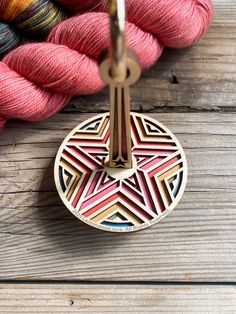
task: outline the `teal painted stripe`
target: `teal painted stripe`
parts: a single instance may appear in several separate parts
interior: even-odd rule
[[[120,228],[121,227],[125,227],[123,228],[133,226],[133,224],[131,223],[114,223],[105,221],[101,223],[103,224],[102,225],[108,226],[111,227],[116,227]]]

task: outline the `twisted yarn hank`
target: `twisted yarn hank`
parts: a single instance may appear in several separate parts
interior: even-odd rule
[[[104,86],[99,77],[97,61],[100,52],[109,45],[109,21],[107,13],[98,11],[107,11],[106,1],[95,5],[95,1],[90,0],[91,8],[85,8],[90,10],[94,8],[96,12],[91,12],[66,20],[54,28],[50,33],[46,43],[28,44],[17,48],[9,53],[0,64],[0,112],[1,116],[0,123],[2,127],[7,118],[18,118],[33,121],[44,119],[58,111],[69,102],[72,96],[79,94],[89,94],[99,91]],[[210,22],[212,13],[211,0],[157,0],[153,1],[147,0],[127,0],[128,9],[127,38],[128,46],[132,48],[138,53],[142,68],[150,67],[160,56],[164,45],[176,48],[186,47],[196,42],[206,30]],[[82,1],[73,1],[79,8]]]
[[[128,19],[128,21],[138,26],[142,29],[153,34],[155,36],[165,45],[172,48],[181,48],[189,46],[197,42],[207,29],[211,20],[212,14],[212,0],[146,0],[126,0],[126,4]],[[85,10],[100,12],[107,12],[108,8],[108,1],[104,0],[55,0],[59,3],[74,13],[78,13]]]

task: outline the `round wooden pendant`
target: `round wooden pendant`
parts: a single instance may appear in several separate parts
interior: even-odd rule
[[[98,229],[115,232],[129,232],[144,229],[158,222],[174,209],[182,196],[186,185],[187,177],[187,165],[184,151],[175,136],[164,125],[149,117],[141,114],[131,113],[132,161],[132,169],[112,168],[107,167],[109,155],[109,113],[95,116],[79,125],[66,137],[59,150],[56,158],[54,171],[56,187],[61,198],[68,209],[77,217],[84,222]]]

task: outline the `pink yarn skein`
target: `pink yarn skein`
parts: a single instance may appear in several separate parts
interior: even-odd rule
[[[15,118],[32,121],[42,120],[57,112],[67,104],[72,96],[79,94],[90,94],[98,91],[105,86],[99,77],[97,60],[101,51],[109,45],[109,21],[107,13],[107,3],[103,1],[99,3],[94,0],[89,0],[85,9],[93,9],[100,12],[90,12],[68,19],[54,28],[49,35],[46,43],[27,44],[19,47],[9,53],[0,64],[0,129],[4,126],[6,119]],[[128,17],[127,28],[127,38],[128,46],[134,49],[139,56],[142,68],[146,68],[152,65],[160,56],[165,45],[174,48],[182,48],[194,44],[205,32],[211,20],[212,14],[212,5],[211,0],[127,0]],[[84,8],[84,1],[80,0],[65,1],[59,0],[63,4],[70,3],[76,12]]]

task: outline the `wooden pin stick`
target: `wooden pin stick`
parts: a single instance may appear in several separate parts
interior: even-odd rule
[[[122,83],[125,81],[127,74],[126,58],[127,54],[126,48],[125,27],[126,14],[125,5],[125,0],[109,0],[109,5],[108,10],[109,8],[110,26],[111,44],[109,50],[111,61],[111,74],[114,80],[118,83]]]
[[[126,67],[127,77],[122,83],[118,83],[115,79],[111,77],[111,66],[110,58],[106,56],[104,60],[100,65],[100,74],[102,78],[110,87],[110,134],[109,157],[109,167],[114,168],[120,167],[125,168],[132,168],[131,139],[130,112],[130,99],[129,86],[135,83],[139,79],[141,71],[133,52],[129,51],[128,56],[126,60]]]
[[[125,34],[125,5],[124,0],[118,1],[109,1],[109,8],[111,31],[111,47],[108,54],[107,53],[100,65],[100,74],[102,78],[110,87],[110,135],[109,158],[109,168],[132,168],[131,139],[130,110],[130,101],[129,86],[135,83],[139,79],[141,72],[139,64],[138,66],[137,58],[134,53],[126,49]]]

